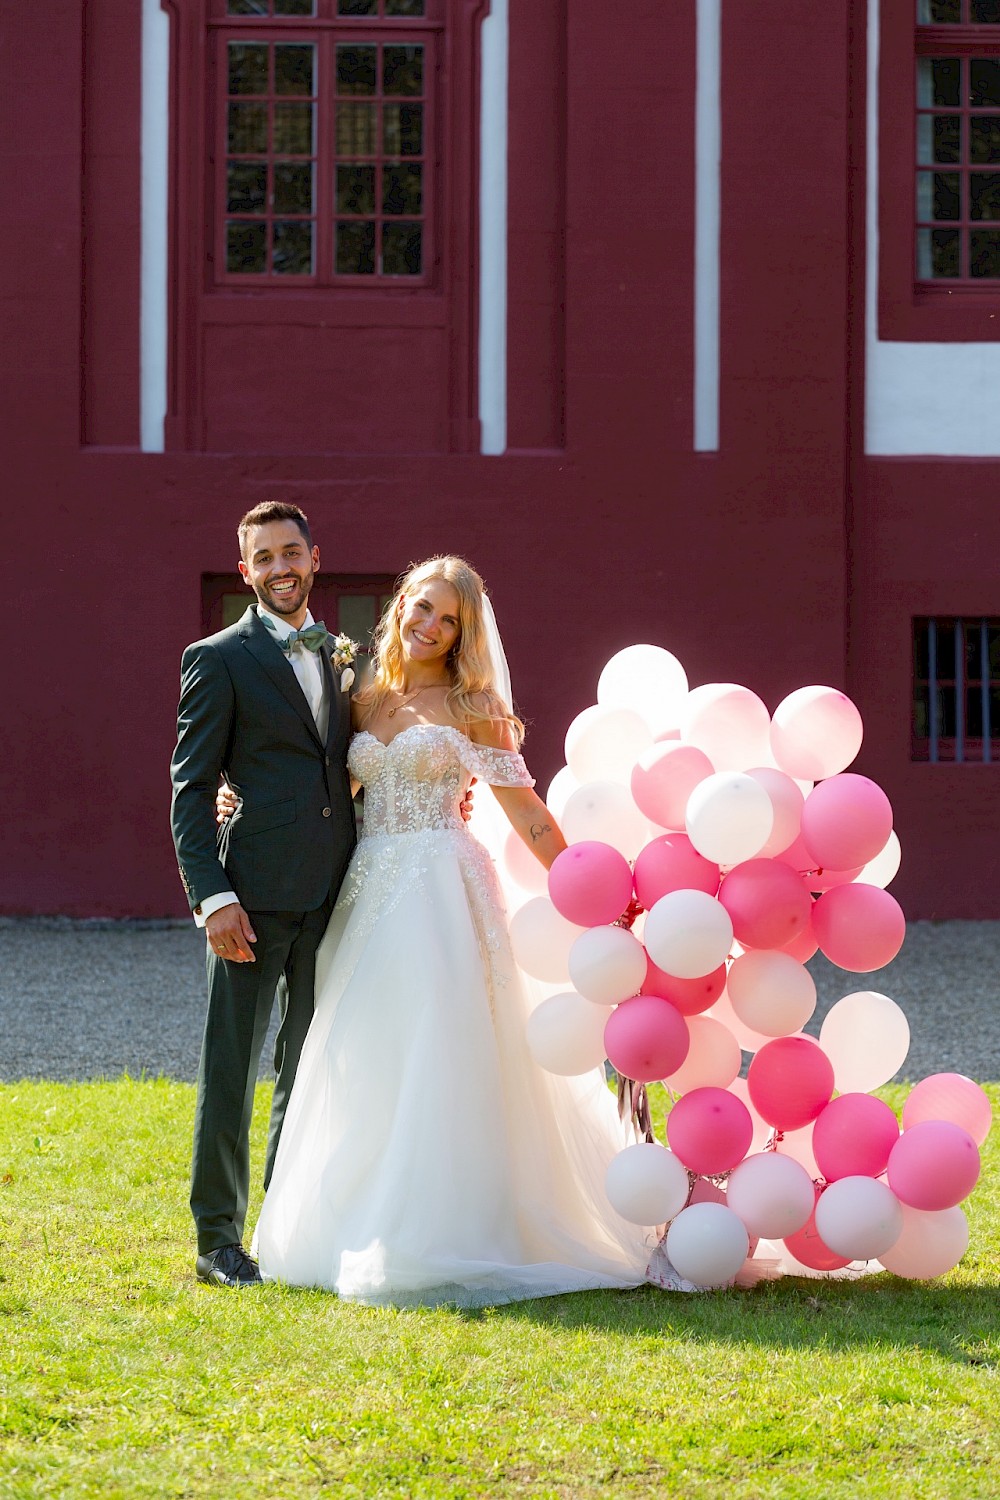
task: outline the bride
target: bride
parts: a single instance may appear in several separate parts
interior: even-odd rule
[[[410,570],[379,624],[375,679],[354,701],[349,771],[366,788],[363,832],[317,959],[316,1011],[305,1043],[255,1241],[263,1278],[331,1290],[365,1303],[482,1305],[590,1288],[625,1288],[643,1283],[656,1238],[616,1216],[602,1186],[607,1163],[629,1141],[601,1075],[572,1080],[542,1072],[524,1045],[529,985],[513,958],[495,865],[458,811],[471,778],[488,784],[514,829],[546,868],[566,845],[518,753],[524,729],[512,710],[505,658],[479,574],[457,557],[438,557]]]

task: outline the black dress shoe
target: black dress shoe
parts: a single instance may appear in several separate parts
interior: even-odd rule
[[[198,1257],[196,1261],[196,1272],[199,1280],[208,1284],[238,1289],[261,1284],[262,1279],[257,1263],[247,1253],[239,1243],[227,1245]]]

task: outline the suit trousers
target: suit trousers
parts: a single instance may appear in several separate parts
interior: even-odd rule
[[[249,1133],[259,1062],[274,1003],[278,998],[279,1022],[274,1059],[276,1078],[270,1121],[264,1177],[265,1188],[270,1180],[285,1110],[314,1008],[316,951],[328,925],[333,900],[308,913],[248,912],[256,938],[254,964],[223,961],[209,948],[207,953],[208,1007],[198,1078],[190,1203],[197,1230],[199,1255],[242,1240],[249,1193]]]

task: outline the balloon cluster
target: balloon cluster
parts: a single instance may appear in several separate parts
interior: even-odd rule
[[[651,1134],[612,1160],[606,1190],[616,1211],[638,1225],[666,1225],[666,1251],[676,1270],[700,1287],[730,1283],[759,1239],[777,1241],[785,1267],[825,1273],[873,1259],[902,1277],[931,1278],[956,1266],[969,1242],[962,1202],[975,1185],[992,1110],[983,1089],[960,1074],[938,1073],[913,1087],[901,1118],[871,1092],[894,1076],[908,1055],[909,1029],[901,1008],[887,995],[858,989],[833,1005],[816,1040],[802,1032],[816,1006],[816,987],[804,964],[819,949],[840,968],[860,974],[889,964],[906,934],[903,912],[886,889],[901,863],[889,800],[872,780],[846,771],[862,745],[862,716],[844,693],[818,685],[788,695],[773,714],[747,687],[723,682],[690,689],[682,664],[664,648],[636,644],[616,654],[601,672],[596,703],[577,716],[566,735],[566,765],[554,778],[546,798],[570,846],[554,861],[545,889],[523,845],[511,835],[504,853],[507,873],[526,893],[510,922],[514,952],[524,971],[554,988],[528,1018],[528,1042],[538,1063],[557,1074],[579,1074],[610,1060],[621,1080],[664,1083],[674,1097],[663,1146]]]

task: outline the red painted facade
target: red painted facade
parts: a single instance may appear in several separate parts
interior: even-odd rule
[[[42,7],[2,0],[1,151],[8,206],[3,255],[3,397],[8,665],[4,678],[1,912],[157,916],[184,912],[166,821],[180,650],[202,631],[202,575],[233,572],[237,517],[261,498],[290,498],[307,509],[329,573],[382,577],[437,549],[471,556],[492,586],[529,732],[526,754],[544,789],[570,717],[591,700],[602,661],[628,641],[657,640],[681,656],[693,681],[744,680],[771,704],[808,681],[846,686],[868,725],[861,765],[894,799],[905,864],[894,888],[910,917],[1000,916],[991,878],[1000,767],[910,764],[910,636],[912,615],[1000,614],[998,460],[866,459],[863,453],[865,6],[723,5],[722,80],[721,447],[714,455],[692,452],[695,5],[637,4],[626,23],[592,0],[509,1],[508,453],[480,457],[477,407],[478,33],[486,1],[449,0],[442,269],[433,296],[411,295],[404,309],[302,293],[295,321],[262,298],[256,323],[206,287],[201,5],[172,0],[174,55],[170,406],[165,454],[139,453],[140,7],[131,0],[50,0]]]

